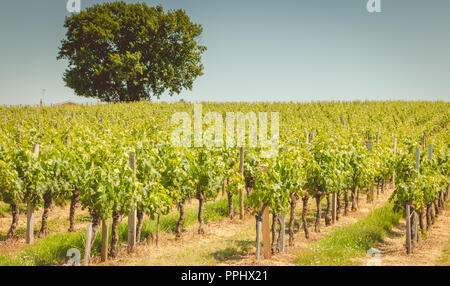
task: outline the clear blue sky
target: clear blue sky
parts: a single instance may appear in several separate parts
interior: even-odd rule
[[[382,0],[382,13],[369,14],[366,9],[367,0],[282,0],[278,1],[256,0],[160,0],[155,1],[125,1],[130,2],[145,2],[151,5],[161,4],[166,9],[184,9],[194,22],[202,24],[204,28],[202,43],[209,47],[203,58],[206,74],[196,80],[193,91],[185,91],[171,99],[166,96],[162,100],[219,101],[296,101],[372,99],[376,100],[400,99],[409,100],[450,100],[450,0]],[[41,89],[46,88],[44,101],[48,104],[71,100],[84,103],[84,98],[74,96],[73,91],[63,85],[62,76],[67,62],[56,61],[58,46],[65,33],[63,26],[64,18],[69,15],[66,9],[66,0],[1,0],[0,5],[0,104],[37,104],[42,94]],[[107,1],[82,0],[82,8]]]

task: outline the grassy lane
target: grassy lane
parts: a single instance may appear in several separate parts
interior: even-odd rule
[[[240,221],[237,219],[231,222],[226,219],[219,222],[209,224],[206,228],[206,235],[198,235],[194,232],[188,233],[183,241],[168,243],[159,247],[141,247],[139,257],[110,262],[108,265],[133,265],[156,266],[184,266],[188,265],[203,266],[227,265],[231,261],[239,261],[254,250],[254,239],[255,231],[253,222],[254,218],[248,217],[245,221]]]
[[[401,215],[393,212],[391,203],[386,203],[385,205],[370,212],[368,216],[351,225],[342,227],[336,230],[332,233],[313,245],[310,251],[300,254],[294,262],[298,265],[354,265],[360,264],[352,260],[352,258],[366,256],[366,251],[372,247],[376,242],[381,240],[390,230],[391,228],[399,222]]]
[[[10,206],[2,202],[0,202],[0,217],[7,215],[10,211]]]

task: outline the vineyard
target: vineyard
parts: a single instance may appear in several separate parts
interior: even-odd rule
[[[259,156],[265,147],[233,146],[206,146],[189,148],[172,144],[171,136],[177,125],[171,118],[177,112],[194,113],[194,105],[186,102],[172,103],[153,103],[147,102],[70,106],[0,106],[0,210],[11,222],[6,233],[0,233],[0,242],[19,241],[22,251],[0,254],[0,265],[61,265],[67,262],[67,250],[74,248],[85,254],[85,263],[118,259],[125,252],[132,253],[151,239],[154,243],[144,247],[155,248],[168,233],[173,233],[176,239],[182,239],[189,224],[195,227],[196,236],[203,237],[211,215],[216,220],[251,220],[253,242],[248,254],[255,265],[296,245],[299,239],[308,240],[312,233],[318,233],[359,210],[361,204],[374,204],[380,196],[389,195],[388,207],[406,219],[404,253],[413,253],[420,237],[433,232],[433,225],[445,210],[449,195],[450,175],[450,134],[448,130],[450,104],[446,102],[359,102],[278,103],[202,103],[203,113],[254,112],[279,113],[279,154],[269,159]],[[49,218],[54,208],[63,206],[67,211],[68,229],[53,234],[49,229]],[[32,248],[50,239],[57,246],[45,256]],[[245,133],[248,140],[261,140],[261,125],[259,137],[248,128]],[[18,227],[21,213],[26,213],[26,226],[23,231]],[[78,212],[83,212],[82,228],[76,228]]]

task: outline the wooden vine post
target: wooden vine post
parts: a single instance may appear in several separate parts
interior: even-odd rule
[[[27,215],[26,236],[26,243],[29,244],[33,244],[34,242],[34,207],[32,203],[33,202],[28,201],[27,204]],[[33,147],[33,153],[36,158],[38,158],[39,154],[39,144],[35,144]]]
[[[366,141],[366,146],[368,151],[372,153],[372,141]]]
[[[128,217],[128,252],[132,252],[134,249],[136,242],[136,219],[137,213],[135,207],[133,207],[130,212],[129,216]],[[131,154],[129,160],[129,164],[130,168],[133,170],[134,176],[136,173],[136,159],[135,154]]]
[[[419,170],[420,160],[420,148],[416,148],[415,157],[415,169],[418,170]]]
[[[374,184],[373,180],[370,186],[369,185],[369,190],[367,198],[367,202],[373,202],[374,190],[373,186]],[[371,153],[373,152],[373,148],[372,141],[368,140],[366,143],[367,150]]]
[[[413,211],[414,219],[413,230],[414,228],[414,233],[413,244],[418,243],[418,217],[417,213],[414,207]],[[419,170],[420,158],[420,151],[419,147],[416,151],[417,170]]]
[[[101,257],[101,261],[103,262],[107,261],[108,251],[108,221],[106,220],[102,220],[102,240]]]
[[[406,246],[407,254],[409,254],[412,252],[411,237],[411,215],[410,208],[411,210],[411,205],[408,201],[406,204],[406,226]]]
[[[406,248],[407,254],[408,254],[412,253],[413,249],[413,245],[418,242],[418,236],[417,215],[415,209],[411,202],[407,201],[409,202],[406,202],[406,212],[405,216],[406,222]],[[415,169],[419,171],[420,159],[420,148],[416,148],[415,157]],[[414,238],[413,236],[414,233]]]
[[[337,196],[336,192],[333,192],[332,197],[332,223],[333,225],[336,221],[337,219]],[[341,115],[341,122],[345,127],[345,121],[344,123],[343,115]]]
[[[418,243],[418,238],[419,240],[418,233],[418,221],[419,217],[415,209],[414,210],[414,243]],[[416,150],[416,161],[417,169],[419,172],[420,156],[420,150],[418,147]]]
[[[280,252],[283,253],[284,253],[285,243],[285,213],[284,210],[281,214],[281,229],[280,246]]]
[[[280,217],[281,221],[280,226],[281,233],[280,238],[280,252],[283,253],[284,253],[285,243],[285,213],[286,212],[282,211]],[[285,152],[285,147],[283,144],[283,152]]]
[[[244,219],[244,191],[245,190],[241,189],[239,191],[239,198],[240,214],[240,218],[241,220]],[[243,177],[244,175],[244,147],[240,147],[240,159],[239,168],[239,172]]]
[[[256,261],[258,262],[260,261],[261,245],[261,225],[262,223],[258,216],[256,216]]]
[[[394,154],[396,153],[397,149],[397,138],[394,138],[393,146],[393,150]],[[392,177],[392,186],[394,190],[395,188],[395,180],[396,174],[394,169]]]
[[[263,250],[263,254],[265,259],[269,259],[271,256],[270,230],[270,228],[269,206],[264,207],[261,217],[260,215],[256,215],[256,259],[258,263],[260,261],[261,245],[261,231],[262,229]],[[261,164],[260,169],[263,173],[267,171],[267,166]],[[263,203],[261,201],[261,208],[263,207]]]
[[[270,224],[269,207],[266,207],[262,215],[262,228],[263,246],[263,250],[264,258],[266,259],[270,259],[271,257],[271,253],[270,232]]]
[[[431,143],[429,146],[429,151],[428,149],[429,153],[428,151],[429,155],[428,153],[429,156],[429,159],[431,162],[432,158],[433,150],[433,146]]]
[[[417,213],[414,208],[413,210],[414,222],[413,227],[414,231],[413,244],[414,244],[418,243],[418,217]]]
[[[87,228],[86,237],[85,251],[84,258],[84,266],[88,266],[89,265],[89,261],[91,249],[92,228],[92,223],[89,223]]]

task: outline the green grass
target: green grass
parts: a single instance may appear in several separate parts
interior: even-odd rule
[[[9,205],[2,202],[0,202],[0,216],[2,216],[8,214],[10,211],[10,207]]]
[[[0,202],[0,216],[11,215],[11,210],[10,205],[3,202]],[[25,213],[26,211],[26,204],[21,203],[19,206],[20,213]]]
[[[10,256],[6,255],[0,256],[0,265],[5,266],[21,266],[44,265],[57,265],[64,261],[68,249],[73,248],[78,248],[80,251],[84,250],[85,235],[81,233],[65,233],[63,234],[57,234],[51,235],[39,241],[33,246],[29,247],[15,255]]]
[[[70,248],[78,248],[83,256],[85,245],[85,232],[82,233],[61,233],[50,235],[40,240],[35,244],[18,253],[7,255],[0,255],[0,266],[26,266],[37,265],[41,266],[50,265],[58,265],[63,263],[69,259],[65,255]],[[212,221],[218,221],[228,213],[228,206],[226,197],[205,205],[204,216],[205,222]],[[160,231],[165,232],[171,232],[175,231],[179,213],[176,211],[160,218]],[[197,223],[198,208],[195,206],[186,209],[184,227]],[[142,238],[145,238],[156,233],[156,220],[145,220],[142,230]],[[119,238],[122,242],[127,240],[127,223],[119,223]],[[91,253],[95,255],[101,252],[101,233],[95,240]],[[234,198],[233,203],[235,210],[238,208],[238,198]]]
[[[205,204],[203,216],[205,222],[213,221],[217,221],[227,215],[228,211],[228,203],[227,198],[222,198],[217,201]],[[177,210],[160,218],[160,232],[175,232],[177,223],[179,218],[179,211]],[[152,220],[145,220],[141,232],[141,239],[145,239],[149,237],[155,237],[157,226],[157,219]],[[194,206],[186,209],[183,227],[188,227],[198,222],[198,206]],[[118,227],[120,239],[123,241],[127,241],[127,223],[121,222]],[[238,208],[238,198],[237,196],[233,198],[234,211]]]
[[[370,212],[368,216],[349,226],[341,227],[323,239],[313,245],[311,251],[297,257],[295,261],[296,265],[358,265],[351,258],[362,257],[366,255],[366,251],[372,247],[374,243],[381,240],[391,229],[395,225],[399,222],[402,214],[393,212],[393,206],[390,202],[383,206]]]
[[[443,266],[450,266],[450,241],[448,241],[441,255],[437,261],[436,265]]]

